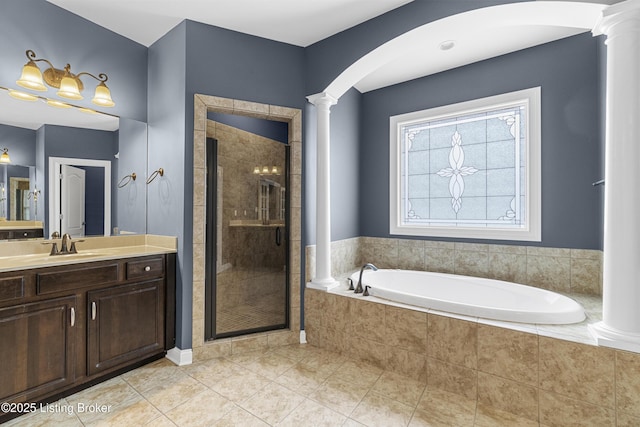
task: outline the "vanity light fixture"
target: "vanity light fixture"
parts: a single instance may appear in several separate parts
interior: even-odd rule
[[[274,165],[274,166],[271,167],[267,166],[255,166],[253,170],[253,174],[260,175],[279,175],[280,171],[278,167]]]
[[[115,104],[111,97],[110,91],[105,83],[108,79],[107,75],[103,73],[98,74],[98,77],[88,72],[82,72],[74,75],[70,70],[71,66],[68,63],[63,70],[56,69],[49,60],[42,58],[38,58],[33,50],[27,50],[26,54],[29,61],[23,66],[21,77],[16,83],[25,88],[38,91],[46,91],[48,86],[59,89],[57,95],[64,98],[75,100],[79,100],[84,99],[80,92],[85,88],[79,77],[86,75],[96,79],[99,83],[95,90],[92,103],[104,107],[113,107]],[[45,61],[50,67],[41,72],[36,62]]]
[[[3,148],[2,151],[3,151],[1,155],[0,156],[0,164],[8,164],[12,162],[8,153],[8,148]]]

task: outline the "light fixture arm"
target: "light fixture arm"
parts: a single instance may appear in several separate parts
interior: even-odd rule
[[[86,72],[82,72],[80,73],[75,75],[76,79],[83,75],[87,75],[102,83],[104,83],[108,80],[108,76],[106,74],[102,73],[98,74],[98,77],[90,73]],[[67,70],[66,66],[64,70]]]
[[[37,58],[37,57],[36,53],[32,50],[26,50],[26,55],[29,60],[29,61],[36,62],[46,62],[49,66],[50,68],[55,70],[55,68],[53,64],[48,60],[44,58]],[[68,65],[67,63],[67,67],[70,67],[69,63]],[[66,66],[65,69],[66,71]]]

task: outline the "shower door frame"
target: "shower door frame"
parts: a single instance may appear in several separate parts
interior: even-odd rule
[[[222,355],[229,355],[236,341],[245,345],[249,340],[259,346],[276,346],[300,343],[301,297],[304,276],[302,265],[305,261],[305,251],[302,245],[302,172],[303,168],[302,155],[304,148],[302,132],[302,119],[303,113],[301,109],[197,93],[193,95],[194,104],[193,125],[193,189],[192,282],[187,284],[192,286],[191,306],[192,310],[192,350],[184,351],[177,356],[190,361],[201,360]],[[205,166],[205,148],[207,136],[216,137],[215,124],[206,117],[208,112],[228,113],[289,123],[289,143],[291,153],[289,177],[291,189],[290,193],[289,254],[290,271],[288,275],[290,284],[289,305],[289,329],[260,333],[250,338],[244,337],[205,341],[205,295],[205,224],[206,218],[205,195],[206,187]],[[309,267],[306,272],[314,272]]]
[[[284,144],[285,166],[283,173],[285,178],[285,219],[284,231],[285,271],[284,279],[285,283],[284,314],[284,322],[271,325],[229,332],[218,333],[216,327],[217,293],[217,282],[218,208],[218,138],[207,137],[205,143],[206,198],[205,245],[205,302],[205,323],[204,327],[205,341],[242,336],[255,333],[286,329],[290,326],[290,273],[291,269],[290,256],[291,249],[289,232],[291,216],[290,209],[290,171],[291,167],[290,144]]]

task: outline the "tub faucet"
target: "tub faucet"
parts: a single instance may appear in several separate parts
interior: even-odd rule
[[[364,270],[368,268],[374,271],[377,271],[378,269],[376,266],[370,263],[367,263],[361,268],[358,283],[354,292],[355,293],[363,293],[362,281],[362,277]]]

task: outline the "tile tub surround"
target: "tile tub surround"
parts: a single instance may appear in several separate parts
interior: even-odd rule
[[[394,268],[457,274],[508,281],[546,289],[562,293],[597,295],[602,295],[602,251],[590,250],[509,245],[477,244],[393,238],[359,237],[332,242],[332,277],[344,277],[346,273],[360,267],[365,263],[370,262],[381,268]],[[306,282],[311,279],[315,263],[315,246],[307,246],[306,251]]]
[[[397,374],[407,375],[426,384],[427,388],[460,396],[461,402],[471,402],[490,411],[494,410],[530,421],[534,425],[557,426],[623,426],[640,425],[640,354],[627,352],[547,336],[554,334],[544,329],[536,330],[534,325],[514,324],[511,330],[501,323],[408,308],[373,301],[374,297],[364,298],[343,290],[328,292],[305,289],[305,328],[309,343]]]
[[[246,346],[257,350],[299,342],[300,319],[301,225],[302,117],[302,110],[290,108],[206,95],[194,94],[194,157],[193,258],[193,301],[192,338],[193,360],[206,359],[230,354],[233,346]],[[289,145],[291,150],[289,174],[290,182],[290,209],[289,242],[290,246],[289,273],[290,329],[285,331],[277,331],[230,339],[216,340],[204,343],[205,297],[205,263],[206,167],[206,137],[217,137],[218,125],[206,118],[208,111],[286,122],[289,124]]]

